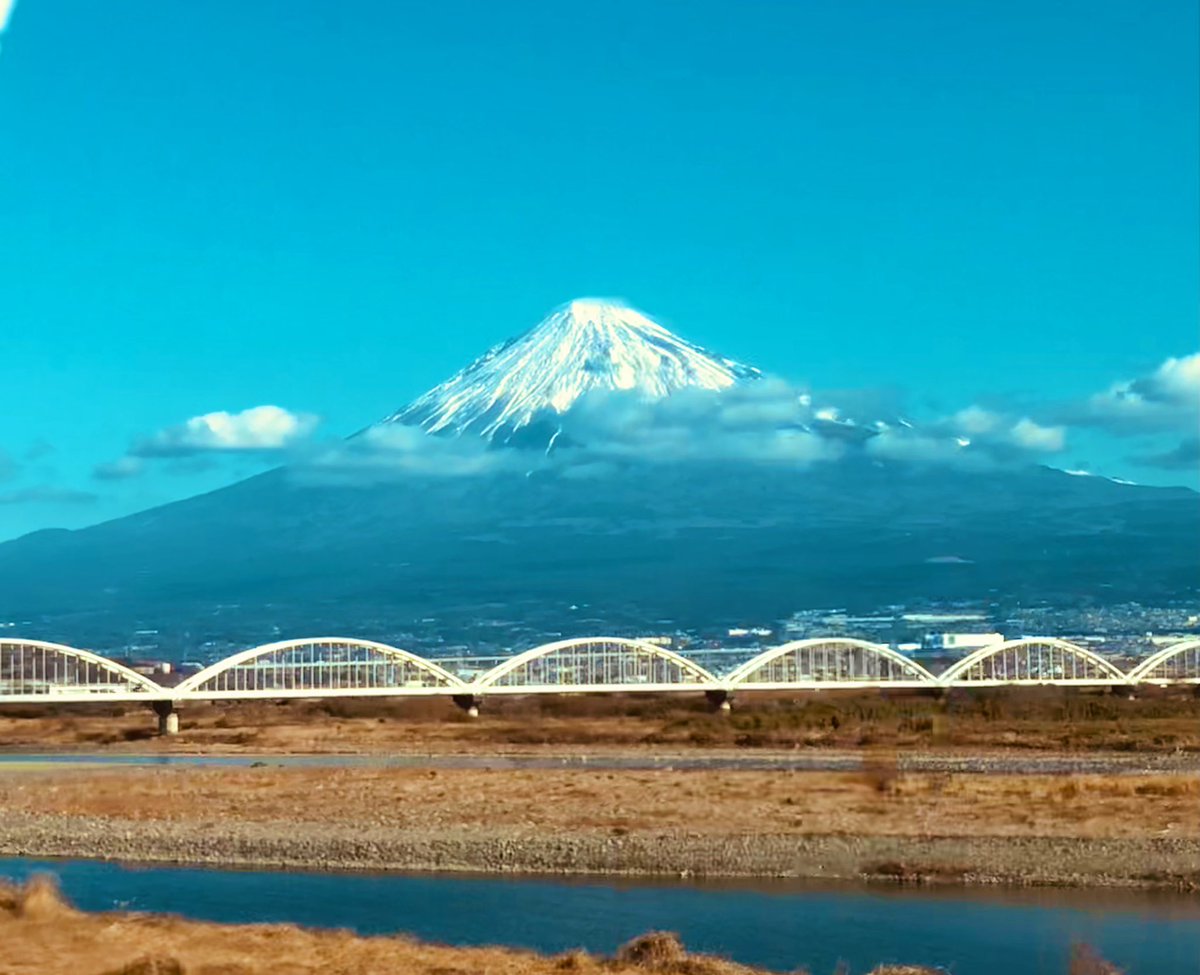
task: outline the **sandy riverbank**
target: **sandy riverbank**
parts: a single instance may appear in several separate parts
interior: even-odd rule
[[[910,774],[883,761],[859,773],[708,771],[594,771],[353,768],[168,768],[40,770],[0,773],[0,852],[5,855],[91,857],[144,861],[359,869],[778,877],[971,883],[1104,885],[1200,890],[1200,778],[1195,775],[1109,776]]]

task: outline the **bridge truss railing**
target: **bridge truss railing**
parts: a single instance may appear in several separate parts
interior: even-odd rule
[[[1025,638],[986,646],[975,651],[953,665],[938,678],[943,686],[1056,685],[1063,686],[1096,686],[1129,683],[1129,676],[1093,650],[1057,638]]]
[[[717,678],[703,667],[666,648],[646,642],[621,638],[585,638],[561,641],[537,647],[517,655],[479,676],[467,687],[470,691],[489,694],[560,693],[565,691],[618,692],[672,691],[684,689],[711,689],[721,686]]]
[[[1162,684],[1183,683],[1200,685],[1200,639],[1194,639],[1168,646],[1149,657],[1132,670],[1129,675],[1130,681],[1136,684]]]
[[[56,702],[63,703],[130,698],[149,700],[171,693],[149,678],[121,664],[86,650],[33,639],[0,639],[0,702]]]
[[[733,670],[723,681],[729,688],[742,690],[805,687],[833,689],[869,686],[905,687],[928,687],[937,685],[937,679],[919,664],[886,646],[848,638],[816,638],[796,641],[765,651]]]
[[[217,699],[455,694],[464,691],[464,682],[432,661],[401,649],[371,641],[333,637],[283,641],[254,648],[220,661],[188,678],[175,689],[175,699]]]

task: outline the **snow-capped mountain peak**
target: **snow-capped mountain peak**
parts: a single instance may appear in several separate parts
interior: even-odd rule
[[[660,398],[687,387],[719,390],[761,376],[757,369],[713,354],[682,339],[641,312],[620,303],[601,299],[584,298],[562,305],[527,333],[496,346],[458,373],[382,422],[418,425],[432,433],[476,433],[489,439],[505,439],[540,417],[566,412],[583,394],[592,390],[622,390],[648,398]]]

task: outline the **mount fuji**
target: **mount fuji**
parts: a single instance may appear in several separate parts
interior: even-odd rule
[[[737,421],[772,384],[758,369],[706,351],[622,304],[585,298],[561,307],[526,334],[496,346],[451,378],[348,440],[333,453],[371,459],[370,476],[350,467],[332,482],[299,465],[279,468],[215,491],[77,531],[48,530],[0,545],[0,619],[40,620],[41,636],[88,645],[121,644],[135,627],[169,634],[221,632],[232,639],[261,641],[275,633],[343,632],[397,638],[413,620],[436,619],[439,638],[450,639],[502,617],[512,632],[632,631],[673,623],[700,627],[782,618],[801,608],[988,599],[1015,602],[1153,601],[1195,595],[1194,552],[1200,533],[1200,497],[1190,490],[1140,487],[1033,466],[984,469],[902,463],[862,448],[872,438],[898,429],[894,420],[856,423],[795,393],[772,402],[771,446],[824,443],[836,460],[804,465],[784,449],[756,464],[757,444],[735,456],[717,451],[715,441],[744,435]],[[638,432],[604,463],[551,462],[560,455],[597,453],[581,420],[598,403],[618,413],[606,431]],[[400,464],[376,477],[394,440],[407,450],[474,451],[464,474]],[[582,448],[549,454],[566,439]],[[693,423],[680,435],[679,415]]]
[[[597,390],[618,391],[655,400],[689,387],[715,391],[762,377],[759,370],[709,352],[682,339],[642,313],[618,303],[594,299],[578,299],[560,307],[527,333],[495,346],[460,372],[381,422],[417,425],[430,433],[475,433],[491,441],[508,442],[522,429],[542,423],[551,425],[586,393]]]

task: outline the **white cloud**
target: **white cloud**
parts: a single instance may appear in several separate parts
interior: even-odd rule
[[[1002,422],[1002,417],[996,412],[973,405],[956,413],[952,418],[952,425],[963,434],[970,437],[983,435],[994,431]]]
[[[583,395],[567,414],[548,416],[527,449],[494,446],[477,437],[430,436],[422,428],[395,424],[373,428],[309,457],[294,473],[303,480],[369,483],[406,476],[469,477],[501,471],[525,474],[536,470],[553,471],[568,477],[591,478],[633,463],[654,465],[698,461],[769,464],[798,467],[841,456],[846,446],[803,427],[813,413],[793,388],[781,383],[765,382],[722,391],[688,390],[654,401],[618,392],[597,391]]]
[[[881,459],[922,464],[947,464],[971,466],[985,466],[994,462],[989,454],[979,449],[971,450],[971,441],[965,438],[949,437],[936,432],[928,432],[902,427],[892,427],[883,431],[876,437],[866,442],[864,448],[868,455]]]
[[[548,414],[521,450],[494,445],[475,437],[430,436],[420,428],[394,424],[372,428],[346,441],[318,447],[308,440],[318,418],[267,405],[234,413],[220,411],[198,416],[138,441],[126,456],[93,472],[101,480],[136,476],[145,458],[195,459],[222,453],[277,453],[305,445],[295,471],[298,478],[370,483],[407,476],[470,477],[503,470],[515,474],[548,469],[570,477],[586,477],[634,463],[659,464],[700,461],[733,464],[768,464],[799,468],[859,454],[900,462],[985,467],[1026,463],[1065,450],[1070,426],[1063,417],[975,404],[923,423],[901,418],[895,391],[847,391],[843,394],[817,394],[777,380],[764,380],[719,391],[689,389],[655,400],[613,391],[593,391],[581,397],[567,414]],[[1139,424],[1197,412],[1200,401],[1200,354],[1169,359],[1148,375],[1121,383],[1088,400],[1080,414],[1088,421],[1107,424],[1136,413]],[[1187,450],[1143,458],[1147,464],[1183,466]]]
[[[375,428],[307,457],[296,477],[359,484],[410,476],[469,477],[495,472],[553,471],[572,478],[594,477],[635,464],[652,465],[698,462],[738,465],[765,464],[799,469],[860,454],[900,462],[980,467],[1023,463],[1064,448],[1067,431],[1061,426],[1043,424],[1028,416],[974,406],[924,425],[893,417],[866,423],[847,416],[842,404],[778,381],[766,380],[719,391],[686,389],[664,398],[647,399],[617,391],[592,391],[579,398],[568,413],[535,418],[523,449],[494,445],[475,437],[431,436],[420,428],[395,424]],[[879,396],[853,391],[846,394],[856,416]]]
[[[136,443],[129,453],[134,457],[150,458],[175,457],[208,452],[277,452],[291,446],[307,437],[316,427],[319,419],[309,414],[296,414],[277,406],[265,405],[247,409],[238,413],[218,411],[191,418],[182,424],[167,428]]]
[[[525,472],[543,465],[544,455],[529,451],[492,448],[487,441],[474,436],[456,437],[430,435],[420,427],[390,424],[371,428],[356,436],[313,454],[294,467],[292,474],[301,481],[368,485],[407,476],[446,477],[468,477],[503,471]]]
[[[1065,445],[1065,429],[1061,426],[1044,426],[1024,416],[1009,428],[1008,435],[1015,446],[1034,452],[1054,452],[1061,451]]]
[[[718,394],[721,398],[720,411],[721,421],[724,426],[731,428],[792,424],[809,414],[812,402],[810,393],[800,391],[779,380],[763,379],[747,386],[730,389]]]
[[[671,463],[695,460],[800,465],[837,458],[843,453],[845,445],[808,428],[815,416],[811,401],[794,388],[780,382],[766,381],[719,391],[689,389],[654,401],[601,390],[584,395],[571,412],[558,419],[567,445],[552,455],[559,464],[591,463],[600,460],[639,460],[650,463]]]
[[[1180,358],[1169,357],[1145,383],[1158,398],[1180,402],[1188,401],[1194,404],[1200,399],[1200,352]]]
[[[981,463],[1018,463],[1031,461],[1033,455],[1059,452],[1065,447],[1067,431],[1064,426],[1042,424],[1028,416],[972,405],[948,416],[910,429],[888,429],[868,448],[880,456],[926,462]]]
[[[7,29],[12,15],[16,8],[17,0],[0,0],[0,42],[2,42],[3,36]]]
[[[1190,432],[1200,420],[1200,351],[1189,356],[1168,358],[1158,368],[1148,375],[1115,383],[1102,393],[1095,394],[1080,406],[1066,411],[1066,422],[1102,427],[1118,435],[1136,435],[1159,432]]]

